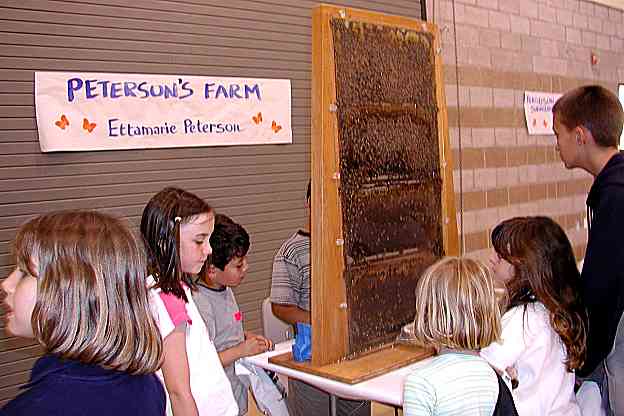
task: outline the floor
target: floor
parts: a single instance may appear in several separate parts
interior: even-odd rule
[[[390,406],[387,406],[374,402],[372,408],[372,416],[394,416],[394,408]],[[257,409],[253,400],[250,393],[249,397],[248,416],[263,416]],[[399,415],[402,415],[402,411],[399,409]]]

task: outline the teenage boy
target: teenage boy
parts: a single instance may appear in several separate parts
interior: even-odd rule
[[[224,215],[217,215],[213,232],[210,238],[210,244],[212,248],[212,264],[206,267],[202,277],[198,282],[198,290],[193,293],[193,298],[209,332],[209,336],[216,348],[230,383],[239,407],[239,415],[247,414],[248,386],[235,374],[234,363],[237,359],[265,352],[272,346],[271,342],[262,336],[243,331],[242,315],[231,288],[237,287],[245,276],[248,269],[247,255],[250,245],[249,236],[245,229]]]
[[[576,88],[566,93],[556,102],[553,108],[555,133],[557,138],[557,148],[564,164],[568,169],[579,168],[589,172],[594,178],[586,203],[588,215],[588,240],[582,273],[582,294],[587,308],[589,321],[587,332],[587,354],[584,366],[579,372],[580,376],[591,376],[601,387],[605,400],[611,403],[611,411],[624,415],[624,399],[620,390],[616,396],[614,391],[623,388],[624,374],[624,322],[620,322],[624,308],[624,228],[624,156],[619,151],[619,142],[624,122],[624,113],[617,97],[604,87],[593,85]],[[622,402],[618,405],[616,399]]]
[[[307,216],[305,225],[285,241],[274,257],[271,290],[272,313],[283,321],[293,325],[297,322],[310,323],[311,318],[310,313],[311,288],[310,271],[310,208],[311,184],[308,182],[305,204]],[[288,405],[290,416],[304,416],[311,415],[320,416],[329,415],[329,394],[301,381],[289,379]],[[371,409],[370,402],[339,399],[337,403],[337,413],[341,416],[369,416]]]

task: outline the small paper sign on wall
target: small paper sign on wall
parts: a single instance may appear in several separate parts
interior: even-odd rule
[[[537,92],[525,91],[524,104],[525,116],[529,135],[554,135],[552,108],[562,94],[557,94]]]
[[[275,144],[292,143],[291,116],[291,85],[288,79],[260,79],[159,75],[87,73],[35,72],[35,104],[40,145],[42,152],[63,151],[77,151],[200,146]]]

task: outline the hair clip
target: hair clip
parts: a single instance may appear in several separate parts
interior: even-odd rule
[[[181,222],[181,217],[177,216],[174,218],[174,222],[178,223]]]

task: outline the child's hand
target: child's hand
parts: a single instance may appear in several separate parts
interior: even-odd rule
[[[269,348],[262,337],[249,337],[240,344],[241,352],[242,357],[250,356],[266,352]]]
[[[268,350],[272,350],[274,349],[274,345],[272,341],[260,335],[254,334],[250,332],[245,332],[245,337],[246,339],[255,338],[263,340],[263,341],[266,345]]]

